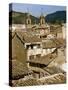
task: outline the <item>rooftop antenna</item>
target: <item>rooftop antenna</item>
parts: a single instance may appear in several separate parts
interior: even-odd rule
[[[27,7],[27,13],[29,13],[29,9]]]
[[[28,7],[27,9],[27,16],[29,17],[30,16],[29,9]]]
[[[43,8],[41,8],[41,14],[43,17]]]

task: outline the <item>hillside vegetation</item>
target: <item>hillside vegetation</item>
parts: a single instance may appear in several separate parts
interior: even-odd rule
[[[57,12],[50,14],[46,16],[46,22],[51,23],[59,23],[59,24],[63,22],[64,24],[66,21],[66,11],[57,11]]]
[[[45,17],[45,21],[49,23],[57,23],[61,24],[59,23],[64,22],[65,24],[66,20],[66,11],[57,11],[51,14],[49,14]],[[12,24],[10,23],[17,24],[25,24],[27,15],[27,13],[23,13],[14,11],[10,11],[12,12],[9,12],[9,23]],[[39,21],[39,18],[34,16],[30,15],[31,16],[31,20],[32,24],[35,24],[35,21],[38,25]]]

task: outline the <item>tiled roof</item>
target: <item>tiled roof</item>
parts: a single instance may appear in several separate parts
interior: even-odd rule
[[[66,78],[65,74],[61,73],[57,73],[59,74],[50,75],[52,76],[44,77],[44,78],[39,80],[40,84],[46,85],[49,84],[59,84],[66,83]]]
[[[9,56],[10,56],[10,66],[9,70],[11,71],[12,75],[12,79],[16,79],[21,77],[25,74],[28,73],[28,70],[26,62],[26,57],[27,59],[26,55],[26,51],[24,47],[23,42],[20,37],[22,36],[18,37],[17,35],[18,34],[14,32],[13,34],[13,38],[9,40],[11,40],[10,46],[9,44],[10,48],[10,52],[11,52]]]
[[[41,85],[54,84],[59,84],[66,83],[66,78],[65,74],[59,73],[57,74],[52,75],[45,77],[41,78],[37,80],[36,79],[32,79],[22,80],[23,79],[18,80],[14,80],[12,81],[12,85],[13,87],[18,86],[32,86]]]
[[[12,86],[32,86],[39,85],[39,81],[38,81],[35,79],[29,79],[25,80],[19,79],[21,80],[15,80],[17,81],[13,80]]]
[[[24,34],[21,32],[14,32],[16,33],[11,36],[14,36],[15,35],[20,38],[22,42],[27,43],[32,43],[41,42],[41,39],[36,36],[32,36],[31,34],[31,37],[28,33]]]
[[[46,42],[42,42],[43,49],[44,48],[56,48],[57,46],[55,42],[51,40],[47,40]]]
[[[25,65],[17,60],[12,60],[11,62],[12,66],[11,64],[12,67],[10,68],[12,75],[12,79],[16,79],[23,78],[23,76],[28,74],[31,73]],[[12,69],[12,70],[11,71],[11,69]]]
[[[65,45],[65,41],[62,39],[52,39],[48,40],[44,42],[42,42],[43,49],[44,48],[57,48]]]
[[[59,68],[55,66],[50,66],[52,67],[46,66],[48,67],[42,68],[46,71],[50,74],[50,75],[60,73],[60,72],[63,73],[64,71]]]
[[[31,36],[33,37],[24,37],[26,43],[30,43],[41,42],[41,39],[36,36]]]

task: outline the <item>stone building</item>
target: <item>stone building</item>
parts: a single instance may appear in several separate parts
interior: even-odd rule
[[[60,38],[65,39],[66,35],[66,24],[61,24],[63,25],[50,25],[50,33],[54,34],[57,38]]]

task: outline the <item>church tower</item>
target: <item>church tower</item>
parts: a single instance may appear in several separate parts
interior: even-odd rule
[[[45,18],[43,14],[44,13],[41,13],[40,20],[40,25],[46,24],[45,23]]]
[[[27,25],[30,25],[31,24],[31,20],[30,15],[31,14],[27,13],[26,22]]]

